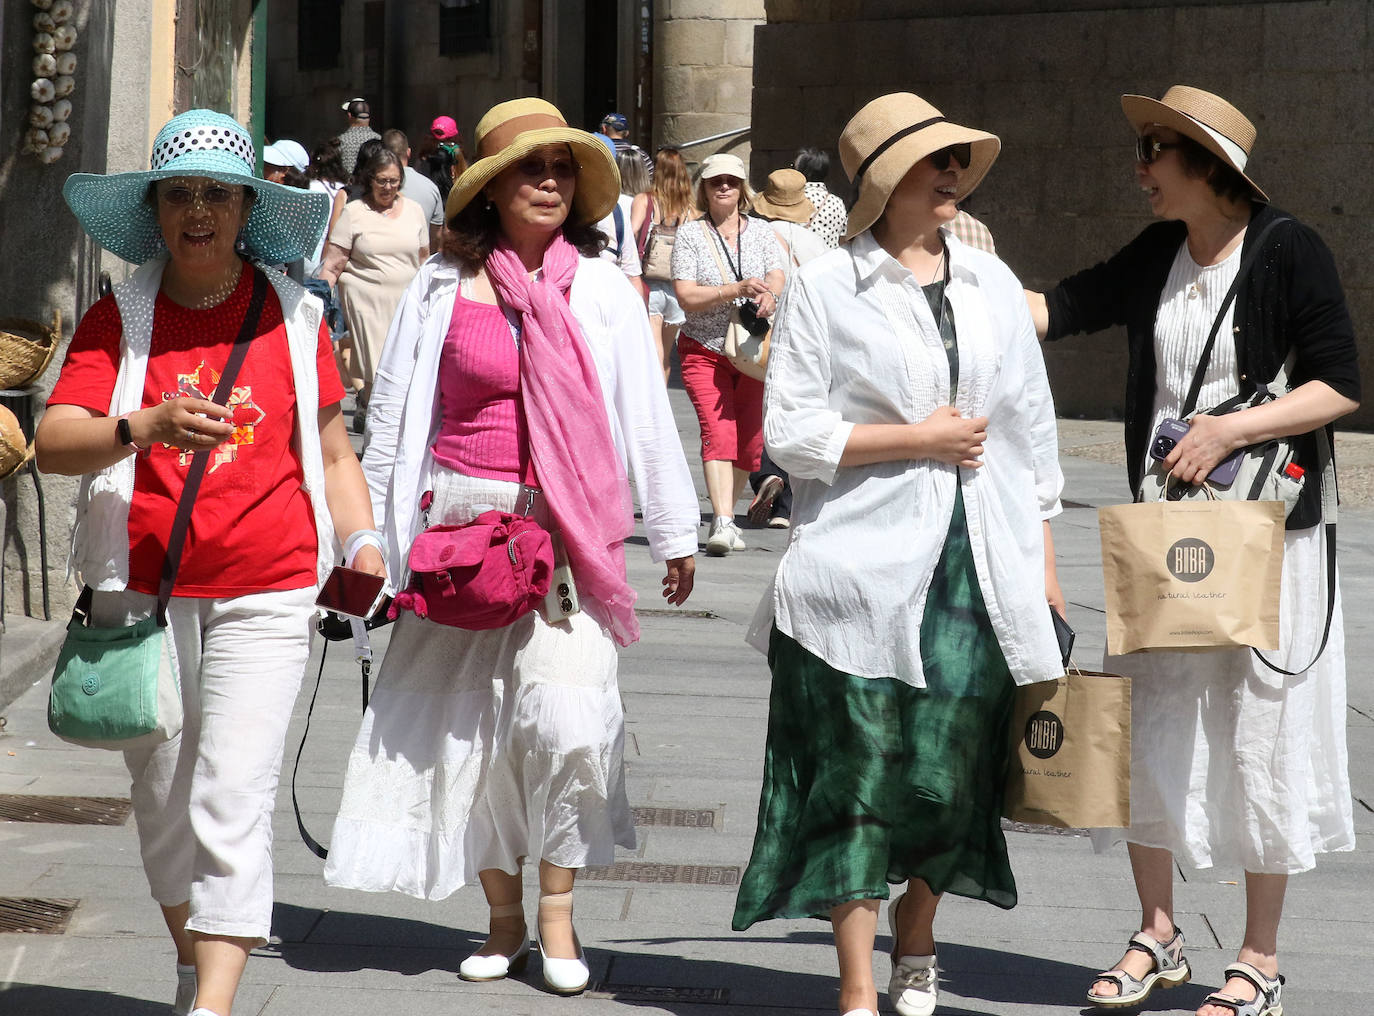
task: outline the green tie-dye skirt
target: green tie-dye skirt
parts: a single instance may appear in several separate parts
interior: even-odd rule
[[[989,622],[977,579],[960,495],[929,592],[921,628],[922,661],[928,686],[921,690],[891,678],[860,678],[835,669],[774,628],[768,657],[773,676],[763,784],[753,853],[738,894],[732,926],[738,931],[769,918],[828,917],[832,907],[855,899],[889,897],[888,885],[920,877],[937,893],[948,892],[1012,908],[1018,899],[1000,822],[1009,750],[1008,735],[1014,684]]]

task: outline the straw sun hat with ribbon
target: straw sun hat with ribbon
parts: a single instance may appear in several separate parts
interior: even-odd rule
[[[610,150],[591,133],[570,127],[556,107],[541,98],[522,98],[501,103],[491,108],[478,123],[475,134],[476,159],[456,181],[446,201],[445,214],[450,220],[475,198],[479,198],[484,187],[504,170],[545,146],[567,144],[579,166],[571,216],[577,223],[596,223],[611,213],[620,191],[619,173]]]
[[[806,225],[815,213],[814,205],[805,195],[806,176],[794,169],[786,168],[777,170],[769,175],[767,184],[762,193],[754,202],[753,207],[756,213],[770,219],[787,221]]]
[[[965,143],[971,144],[971,163],[959,176],[955,200],[962,200],[977,187],[998,155],[1001,143],[995,135],[947,121],[940,111],[913,93],[894,93],[874,99],[858,111],[845,127],[839,139],[839,150],[844,170],[859,194],[849,214],[845,240],[850,239],[872,226],[882,215],[890,195],[911,168],[928,155],[950,146]]]
[[[1126,94],[1121,97],[1122,110],[1138,135],[1146,132],[1152,124],[1168,128],[1197,142],[1242,176],[1260,201],[1268,202],[1266,193],[1245,174],[1245,168],[1257,135],[1253,123],[1231,104],[1215,94],[1185,85],[1173,85],[1159,101],[1143,95]]]
[[[245,128],[229,116],[197,108],[173,117],[159,132],[154,141],[149,170],[102,175],[76,173],[67,178],[62,194],[87,233],[103,247],[130,263],[143,264],[165,248],[156,207],[147,200],[150,183],[176,177],[203,177],[227,184],[251,187],[256,197],[240,236],[251,257],[269,264],[292,262],[313,253],[328,221],[332,205],[327,195],[269,182],[255,175],[255,145]]]

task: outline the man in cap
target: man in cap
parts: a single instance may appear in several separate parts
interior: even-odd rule
[[[644,150],[628,141],[628,121],[624,114],[612,111],[604,116],[599,126],[599,132],[612,140],[617,156],[624,151],[629,151],[635,154],[644,164],[651,180],[653,175],[654,161]]]
[[[341,108],[347,113],[349,120],[349,127],[339,135],[341,150],[341,161],[345,172],[351,175],[355,169],[359,149],[363,143],[371,139],[379,139],[380,135],[370,126],[370,107],[366,100],[360,97],[355,97],[342,104]]]
[[[454,119],[446,115],[441,115],[432,120],[430,132],[438,145],[451,151],[460,145],[460,132]]]

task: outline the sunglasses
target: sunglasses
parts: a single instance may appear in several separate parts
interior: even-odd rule
[[[182,186],[173,186],[158,190],[158,198],[164,204],[175,207],[185,207],[197,201],[208,206],[228,206],[241,196],[242,192],[240,188],[231,188],[218,184],[212,184],[202,188],[193,188]]]
[[[517,171],[526,178],[544,180],[551,177],[561,180],[567,180],[575,178],[581,167],[578,163],[567,157],[561,157],[548,160],[537,157],[527,157],[516,164]]]
[[[967,169],[971,161],[971,142],[965,142],[944,148],[930,154],[928,158],[935,169],[941,172],[948,170],[951,160],[956,161],[961,169]]]
[[[1151,165],[1164,150],[1182,147],[1180,143],[1163,141],[1153,134],[1145,134],[1137,137],[1135,151],[1137,160],[1144,165]]]

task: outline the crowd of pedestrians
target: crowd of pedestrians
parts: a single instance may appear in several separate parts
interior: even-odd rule
[[[521,971],[537,945],[544,985],[560,995],[584,991],[589,971],[572,919],[576,874],[636,842],[625,786],[617,652],[640,637],[624,561],[637,501],[668,604],[684,604],[694,586],[702,516],[666,394],[675,356],[699,425],[711,557],[746,549],[735,510],[751,484],[750,520],[793,531],[748,634],[769,661],[772,689],[757,833],[733,917],[737,931],[771,918],[821,917],[833,925],[842,1014],[877,1016],[872,958],[881,904],[894,884],[889,1001],[901,1016],[930,1016],[939,998],[936,910],[948,893],[1011,908],[1019,895],[1000,824],[1015,689],[1064,673],[1050,612],[1065,614],[1049,521],[1061,511],[1055,409],[1039,341],[1125,324],[1128,346],[1126,445],[1133,493],[1159,423],[1285,377],[1280,397],[1244,412],[1198,416],[1163,461],[1182,483],[1199,483],[1234,450],[1290,435],[1310,482],[1287,522],[1281,608],[1286,650],[1270,663],[1242,649],[1109,657],[1104,669],[1135,676],[1131,827],[1093,831],[1099,851],[1125,840],[1143,916],[1122,960],[1084,987],[1089,1005],[1123,1008],[1192,976],[1171,902],[1174,864],[1243,868],[1249,909],[1241,950],[1197,1016],[1282,1016],[1277,936],[1287,882],[1326,852],[1354,848],[1343,718],[1345,668],[1340,598],[1321,594],[1335,562],[1318,436],[1360,400],[1353,331],[1330,253],[1312,230],[1276,209],[1246,170],[1255,127],[1223,97],[1177,85],[1160,99],[1123,95],[1140,185],[1159,220],[1119,252],[1042,293],[1027,293],[963,203],[994,167],[1002,142],[903,92],[858,109],[835,143],[854,204],[828,191],[829,155],[804,147],[756,193],[740,157],[716,152],[693,173],[680,150],[637,148],[616,112],[589,134],[537,97],[498,103],[478,121],[469,164],[454,119],[437,115],[416,163],[404,132],[375,130],[364,98],[346,102],[347,129],[312,149],[281,137],[265,148],[260,178],[246,129],[206,109],[177,115],[158,134],[148,172],[70,177],[63,194],[91,238],[139,268],[82,317],[35,440],[40,469],[82,476],[74,551],[86,612],[105,626],[165,615],[186,716],[181,732],[157,747],[125,752],[144,867],[175,947],[177,1016],[228,1016],[250,952],[268,937],[272,902],[271,818],[287,725],[309,649],[317,588],[336,562],[386,580],[400,614],[348,763],[325,882],[437,901],[478,882],[489,906],[488,938],[458,969],[463,980],[492,981]],[[450,573],[424,556],[429,536],[451,538],[444,555],[471,553],[457,534],[532,519],[544,541],[498,550],[544,582],[497,620],[468,624],[424,603],[425,582]],[[770,328],[765,365],[740,358],[735,329],[754,318]],[[364,438],[361,465],[348,440],[341,403],[351,388]],[[525,862],[539,871],[534,919],[522,901]]]

